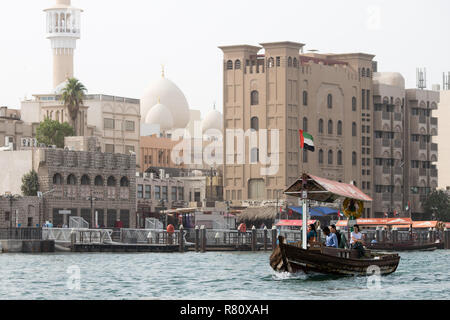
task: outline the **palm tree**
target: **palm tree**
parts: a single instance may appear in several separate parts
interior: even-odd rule
[[[65,106],[68,110],[71,121],[71,125],[75,130],[76,135],[78,135],[80,130],[76,123],[80,107],[83,106],[83,101],[85,97],[85,94],[87,91],[86,87],[78,80],[75,78],[71,78],[67,80],[67,84],[65,88],[61,92],[62,96],[62,100]]]

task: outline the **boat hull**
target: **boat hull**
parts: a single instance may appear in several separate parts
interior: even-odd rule
[[[316,273],[337,275],[350,276],[366,276],[374,274],[385,275],[395,272],[399,264],[400,258],[397,254],[381,254],[374,258],[361,258],[363,259],[342,257],[325,254],[320,250],[304,250],[296,246],[284,244],[281,240],[280,245],[275,249],[271,257],[270,262],[273,269],[278,272],[288,272],[292,273],[303,272],[308,274],[312,272]]]
[[[403,243],[405,244],[400,243],[396,244],[391,243],[387,243],[385,244],[381,243],[379,244],[372,244],[368,247],[373,250],[392,251],[433,251],[439,248],[439,244],[435,243],[423,244]]]

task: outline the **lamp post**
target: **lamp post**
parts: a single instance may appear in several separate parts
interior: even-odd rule
[[[54,189],[53,189],[49,191],[44,193],[40,192],[37,193],[38,198],[42,200],[43,210],[42,220],[41,218],[40,207],[39,210],[39,226],[42,227],[43,223],[42,223],[45,218],[45,197],[46,195],[54,192],[56,190]],[[40,201],[39,204],[40,206]]]

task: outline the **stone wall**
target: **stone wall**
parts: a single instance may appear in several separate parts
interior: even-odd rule
[[[18,227],[20,224],[20,227],[36,227],[41,224],[42,216],[42,210],[41,203],[38,197],[25,197],[15,198],[11,200],[4,196],[0,196],[0,228]]]

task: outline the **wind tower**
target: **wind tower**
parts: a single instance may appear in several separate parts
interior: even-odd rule
[[[53,53],[53,87],[55,88],[69,78],[72,78],[74,73],[73,58],[76,47],[76,42],[80,37],[81,14],[82,10],[71,6],[71,0],[56,0],[56,4],[50,8],[43,10],[47,13],[46,34],[47,38],[51,40],[51,45]]]

